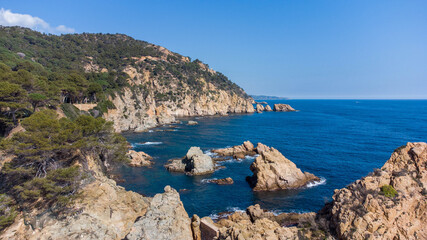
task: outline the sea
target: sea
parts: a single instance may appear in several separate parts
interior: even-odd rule
[[[257,204],[276,213],[287,212],[303,213],[320,210],[326,202],[331,201],[335,189],[340,189],[372,172],[376,168],[381,168],[391,155],[395,149],[409,142],[427,141],[427,100],[277,100],[267,102],[272,106],[276,103],[287,103],[299,111],[295,112],[268,112],[248,114],[231,114],[227,116],[215,116],[183,118],[181,124],[171,124],[140,133],[125,133],[124,135],[136,151],[143,151],[153,156],[154,165],[150,167],[134,168],[123,166],[118,171],[125,181],[119,184],[129,190],[151,197],[158,193],[162,193],[165,186],[169,185],[179,191],[182,202],[189,215],[209,216],[216,218],[219,213],[245,210],[249,205]],[[246,176],[251,176],[250,166],[255,157],[248,157],[241,161],[231,159],[220,164],[225,167],[211,174],[202,176],[190,176],[180,173],[171,173],[164,168],[164,164],[170,159],[183,157],[191,146],[199,146],[206,154],[212,154],[209,150],[239,145],[248,140],[255,144],[259,142],[278,149],[284,156],[295,163],[301,170],[312,173],[321,178],[319,182],[298,190],[286,190],[270,192],[253,192],[246,180]],[[208,182],[209,179],[218,179],[230,176],[234,181],[234,185],[218,185]],[[188,120],[198,121],[198,125],[185,125]]]

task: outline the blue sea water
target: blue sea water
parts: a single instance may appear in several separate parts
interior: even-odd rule
[[[150,197],[162,192],[165,185],[169,185],[180,191],[181,199],[189,215],[196,214],[203,216],[213,215],[220,212],[242,209],[257,203],[264,208],[278,212],[304,212],[320,210],[326,201],[330,201],[335,189],[342,188],[383,165],[395,149],[408,142],[427,141],[427,100],[282,100],[280,101],[268,101],[270,105],[280,102],[289,104],[300,111],[296,112],[266,112],[259,114],[232,115],[225,117],[204,117],[196,118],[200,125],[190,126],[183,124],[172,125],[154,129],[150,132],[123,134],[137,151],[143,151],[154,157],[154,166],[147,168],[138,168],[122,167],[119,171],[125,180],[121,185],[128,189]],[[253,159],[226,162],[222,164],[225,168],[206,176],[189,176],[178,173],[170,173],[163,166],[169,159],[183,157],[191,146],[199,146],[205,151],[212,149],[242,144],[246,140],[256,143],[261,142],[277,149],[300,168],[327,180],[324,184],[298,190],[267,192],[253,192],[245,180],[246,176],[252,175],[249,167]],[[232,177],[235,183],[231,185],[218,185],[202,181],[206,179]]]

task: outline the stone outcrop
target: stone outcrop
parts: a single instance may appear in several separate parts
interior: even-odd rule
[[[256,109],[257,113],[260,113],[264,111],[264,106],[262,104],[258,103],[257,105],[256,103]]]
[[[264,111],[273,111],[271,107],[269,107],[271,106],[267,104],[264,109]]]
[[[214,172],[215,168],[214,162],[211,157],[203,153],[199,147],[191,147],[188,151],[185,157],[181,159],[174,159],[164,166],[170,171],[175,172],[184,172],[190,175],[202,175],[212,173]]]
[[[230,185],[234,183],[233,179],[229,177],[221,179],[212,179],[208,180],[208,182],[213,183],[215,183],[219,185]]]
[[[260,155],[255,160],[250,167],[251,171],[254,173],[252,177],[248,177],[247,179],[254,191],[272,191],[276,190],[300,188],[305,186],[309,183],[320,180],[319,178],[310,173],[305,172],[303,173],[294,163],[283,156],[278,150],[259,144],[257,147],[257,151]]]
[[[151,156],[141,151],[138,152],[133,150],[129,150],[127,155],[130,159],[130,161],[128,164],[129,166],[134,167],[138,167],[149,166],[154,163],[152,163],[150,160],[153,158]]]
[[[232,146],[234,147],[220,149],[216,149],[212,150],[212,152],[224,157],[225,156],[231,156],[236,159],[242,159],[246,157],[244,156],[250,155],[252,156],[256,154],[256,149],[253,144],[249,141],[245,141],[242,145]]]
[[[246,212],[237,212],[231,215],[226,219],[219,220],[216,224],[219,229],[219,239],[235,240],[246,239],[296,239],[325,239],[326,235],[323,231],[317,229],[315,221],[315,213],[306,213],[302,214],[290,213],[284,213],[277,215],[261,209],[259,205],[247,207]]]
[[[126,190],[120,187],[112,180],[104,177],[100,177],[82,189],[79,198],[71,208],[68,213],[62,213],[63,217],[57,215],[49,211],[41,213],[28,213],[23,216],[19,216],[14,223],[1,233],[0,239],[36,239],[40,240],[57,239],[86,239],[90,240],[107,239],[120,239],[124,238],[131,228],[137,218],[144,215],[149,203],[149,199],[145,198],[139,194]]]
[[[178,192],[169,186],[166,186],[163,194],[156,194],[151,201],[146,213],[145,216],[137,220],[133,225],[129,233],[126,237],[127,240],[161,240],[178,239],[189,240],[193,239],[193,235],[191,227],[191,221],[180,200]]]
[[[278,112],[282,112],[297,111],[294,108],[287,104],[274,104],[274,106],[273,110]]]
[[[339,190],[335,190],[332,203],[328,204],[321,212],[321,218],[326,218],[329,222],[324,223],[341,239],[427,239],[427,170],[427,143],[408,143],[395,151],[381,169],[377,169],[371,174],[351,184],[347,187]],[[389,191],[393,189],[397,192]],[[387,188],[383,186],[392,186]]]

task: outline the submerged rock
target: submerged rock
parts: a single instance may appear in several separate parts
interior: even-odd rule
[[[273,148],[270,148],[262,144],[258,144],[257,151],[260,155],[255,160],[250,167],[251,171],[254,173],[252,177],[247,177],[247,179],[254,191],[271,191],[285,189],[291,189],[303,187],[312,182],[321,180],[319,178],[310,173],[304,172],[304,173],[291,161],[286,158],[277,150]]]
[[[280,112],[284,112],[295,111],[297,111],[289,105],[287,104],[274,104],[274,111]]]
[[[172,160],[164,166],[170,171],[177,172],[184,172],[191,175],[201,175],[208,174],[214,172],[215,168],[214,162],[211,157],[203,153],[199,147],[191,147],[188,151],[185,157],[181,159],[176,159]]]
[[[230,185],[234,183],[233,179],[229,177],[221,179],[212,179],[208,180],[208,182],[213,183],[215,183],[219,185]]]
[[[148,166],[152,164],[154,164],[149,160],[153,159],[151,156],[141,151],[138,152],[133,150],[129,150],[127,154],[131,161],[128,164],[129,166],[134,167],[139,167]]]
[[[152,199],[145,215],[135,222],[126,238],[128,240],[158,240],[181,239],[185,240],[187,239],[191,240],[193,237],[191,226],[191,221],[180,199],[180,197],[177,191],[169,186],[165,186],[163,194],[156,194],[153,199]]]

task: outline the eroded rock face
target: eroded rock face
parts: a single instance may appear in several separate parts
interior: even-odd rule
[[[291,189],[303,187],[309,183],[320,180],[319,178],[310,173],[306,172],[303,173],[295,164],[286,158],[277,150],[273,148],[270,148],[260,143],[257,147],[257,151],[260,155],[255,160],[250,167],[251,171],[254,173],[252,177],[248,177],[247,179],[254,191],[270,191],[286,189]]]
[[[297,111],[289,105],[287,104],[274,104],[274,108],[273,110],[278,112],[282,112]]]
[[[128,153],[129,159],[130,157],[130,161],[128,165],[132,167],[138,167],[149,166],[154,163],[152,163],[150,160],[153,158],[151,156],[141,151],[138,152],[133,150],[129,150]]]
[[[149,203],[149,199],[130,191],[126,191],[124,188],[117,186],[113,180],[104,177],[100,177],[88,185],[81,191],[81,195],[72,207],[69,213],[62,213],[66,216],[60,217],[50,212],[25,214],[25,217],[20,216],[13,225],[9,227],[0,235],[0,239],[35,239],[39,240],[50,239],[87,239],[91,240],[106,239],[120,239],[124,238],[131,228],[135,220],[139,217],[144,215]]]
[[[271,107],[269,107],[271,106],[267,104],[264,109],[264,111],[273,111]]]
[[[172,160],[164,166],[170,171],[177,172],[184,172],[190,175],[201,175],[208,174],[214,172],[215,168],[214,162],[211,157],[203,153],[199,147],[191,147],[188,151],[185,157],[181,159],[176,159]]]
[[[427,239],[427,192],[426,188],[427,184],[427,172],[426,168],[427,160],[427,143],[410,143],[396,150],[382,168],[364,178],[353,183],[347,187],[339,190],[335,190],[333,197],[333,202],[325,207],[322,211],[328,215],[330,228],[336,233],[339,238],[346,239]],[[386,197],[380,187],[391,185],[398,192],[394,197],[390,196]]]
[[[256,111],[259,113],[263,112],[265,109],[263,105],[258,103],[256,106]]]
[[[151,202],[144,217],[141,218],[134,223],[129,233],[126,237],[127,240],[163,240],[176,239],[191,240],[193,237],[191,226],[191,221],[180,200],[178,192],[169,186],[165,186],[165,193],[155,195]]]

